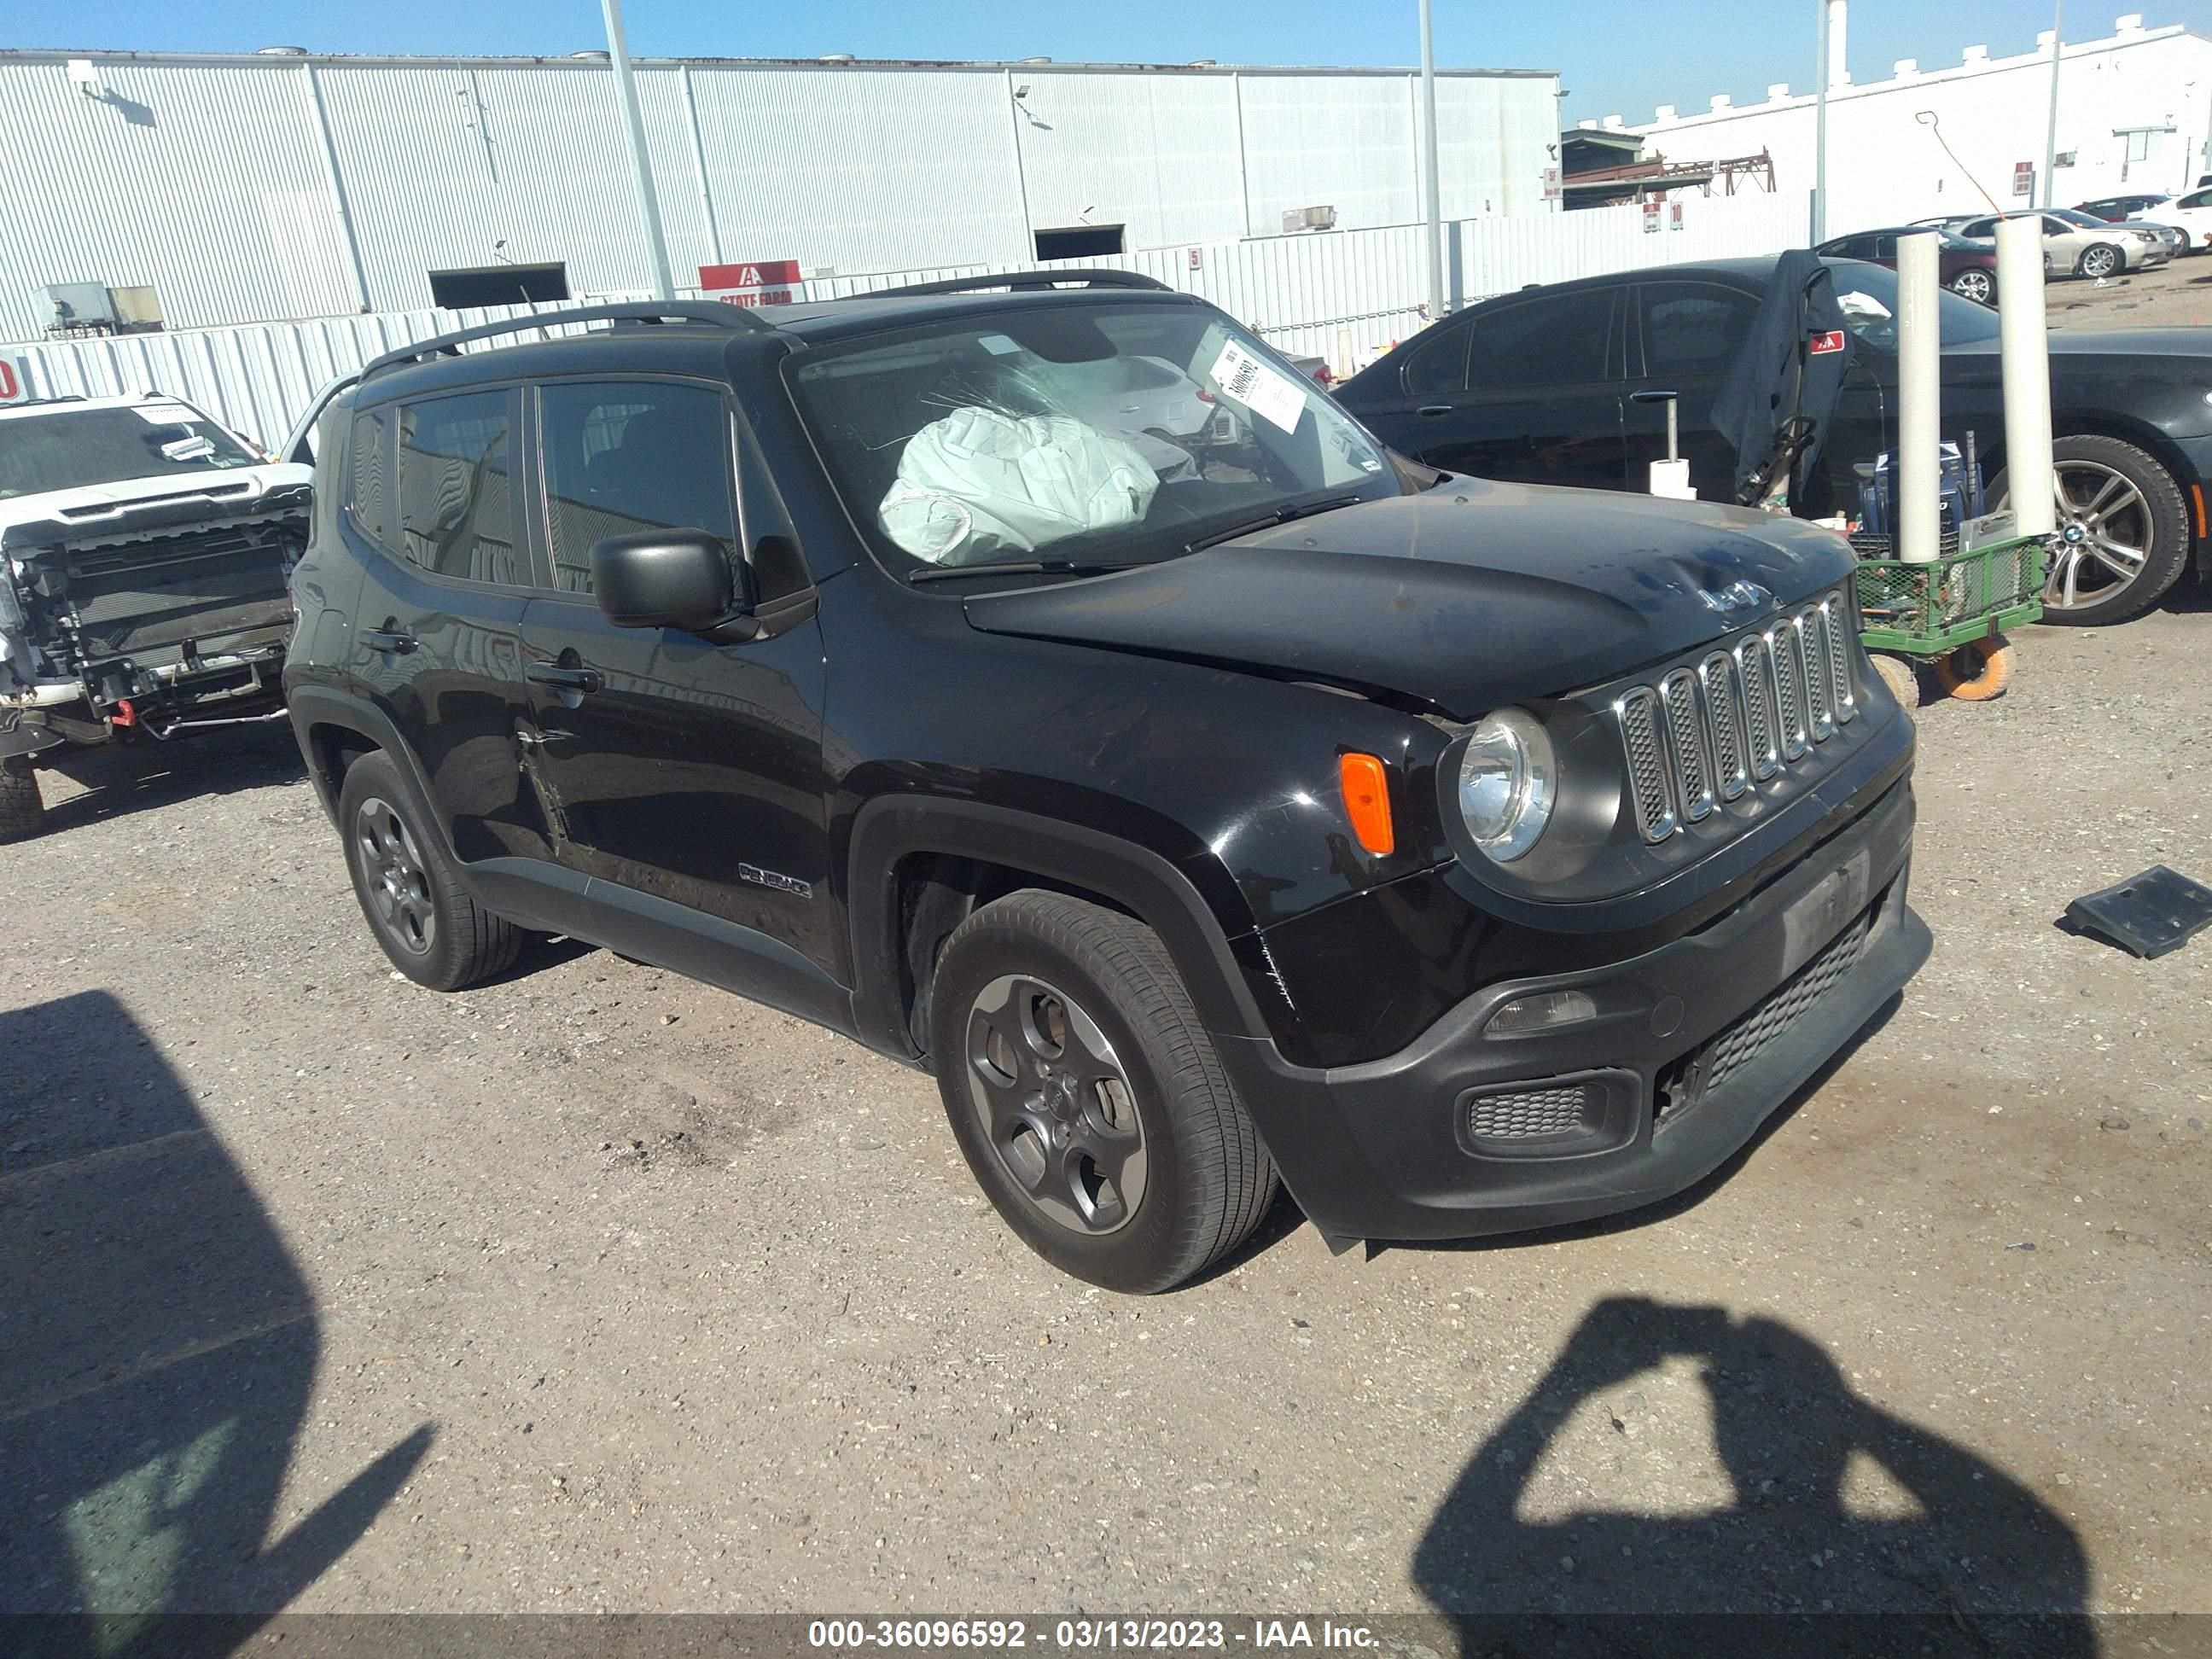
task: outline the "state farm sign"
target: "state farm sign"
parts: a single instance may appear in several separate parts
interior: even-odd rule
[[[798,263],[793,260],[761,260],[701,266],[699,270],[701,285],[708,298],[744,306],[793,303],[793,288],[802,281]]]

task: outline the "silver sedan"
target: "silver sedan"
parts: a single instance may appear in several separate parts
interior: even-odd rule
[[[2171,257],[2167,238],[2148,226],[2109,223],[2071,210],[2051,210],[2041,213],[2046,273],[2055,276],[2072,275],[2099,279],[2163,265]],[[1956,228],[1956,234],[1967,240],[1993,243],[1998,217],[2023,216],[1991,215],[1975,219]]]

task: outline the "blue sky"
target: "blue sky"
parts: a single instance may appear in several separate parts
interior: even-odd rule
[[[1183,62],[1209,56],[1224,63],[1411,64],[1419,58],[1415,0],[1129,0],[1093,4],[1010,4],[1005,0],[624,0],[631,50],[640,55],[815,56],[833,52],[886,57]],[[1567,120],[1616,112],[1638,121],[1663,101],[1695,108],[1719,91],[1746,102],[1776,81],[1810,88],[1815,0],[1434,0],[1439,64],[1560,70]],[[605,45],[597,0],[7,0],[0,46],[215,52],[290,43],[319,51],[428,54],[558,54]],[[1986,43],[1996,55],[2027,49],[2052,12],[2042,0],[1853,0],[1850,61],[1857,79],[1881,78],[1895,58],[1916,56],[1926,68],[1956,60],[1965,44]],[[2212,0],[2073,0],[2066,33],[2075,39],[2109,33],[2115,15],[2139,9],[2150,25],[2179,22],[2212,36]]]

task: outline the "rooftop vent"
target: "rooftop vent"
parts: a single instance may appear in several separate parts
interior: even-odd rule
[[[297,58],[308,56],[307,50],[304,46],[290,45],[276,45],[258,49],[254,55],[276,57]]]
[[[822,64],[833,65],[853,64],[856,60],[854,55],[848,52],[836,52],[821,55],[817,61]]]
[[[611,52],[605,49],[576,51],[568,55],[572,60],[581,61],[606,62],[611,61]]]

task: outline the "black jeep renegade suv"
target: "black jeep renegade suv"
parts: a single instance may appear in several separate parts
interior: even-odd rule
[[[327,410],[286,682],[295,725],[379,944],[410,977],[454,989],[507,967],[526,928],[572,935],[726,987],[935,1072],[955,1139],[1007,1224],[1066,1271],[1125,1291],[1172,1286],[1243,1239],[1282,1182],[1331,1242],[1496,1233],[1619,1211],[1668,1195],[1715,1168],[1901,987],[1929,947],[1906,901],[1914,734],[1857,645],[1847,547],[1825,530],[1731,508],[1448,477],[1395,458],[1249,332],[1204,302],[1121,274],[1057,272],[751,312],[708,304],[610,307],[466,331],[380,359]]]

